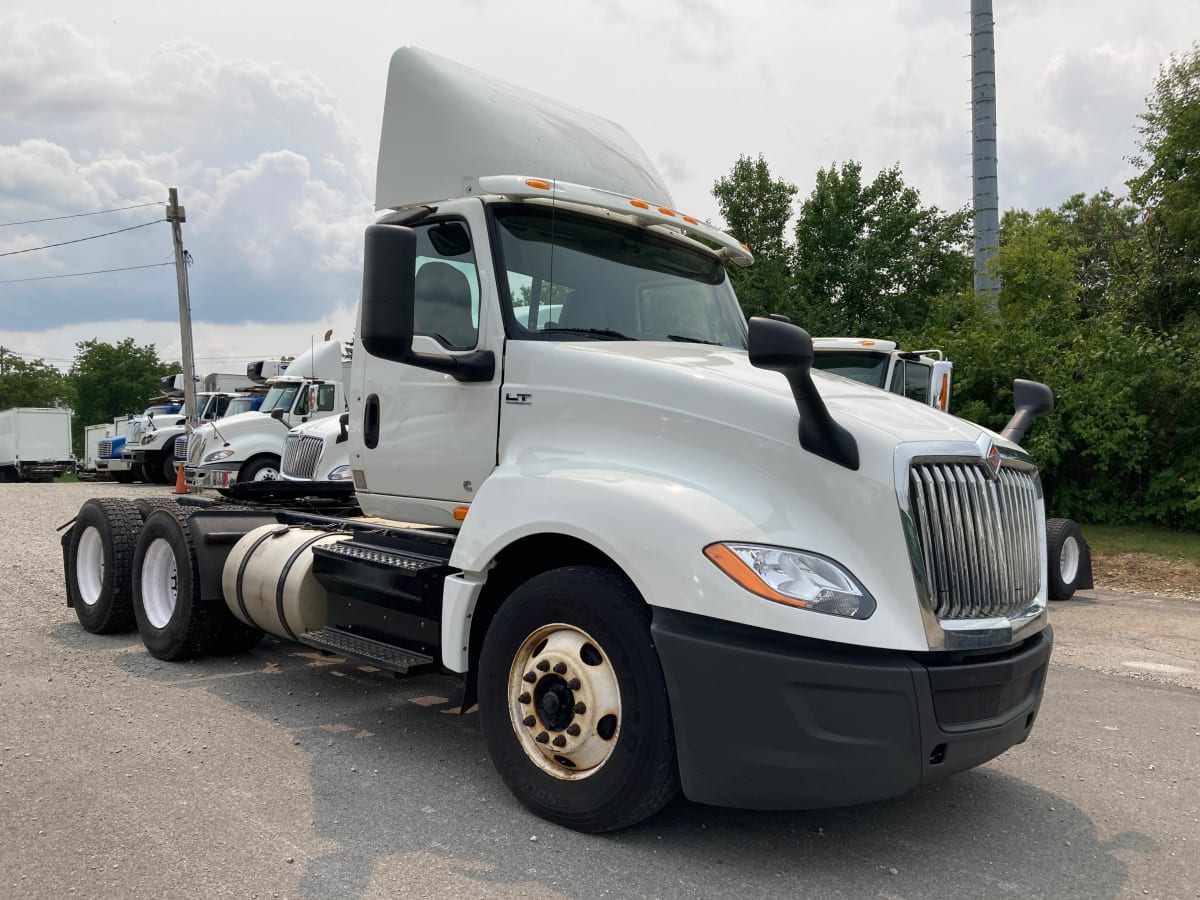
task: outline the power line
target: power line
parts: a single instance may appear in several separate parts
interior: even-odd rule
[[[83,276],[126,271],[174,265],[172,262],[162,262],[160,263],[150,264],[73,273],[4,280],[0,280],[0,284],[7,284]]]
[[[40,223],[92,216],[153,206],[162,206],[161,201],[151,202],[83,213],[4,223],[0,223],[0,227],[6,227]]]
[[[157,224],[166,220],[153,220],[138,225],[72,240],[59,242],[41,246],[0,253],[0,257],[4,257],[77,243],[122,233]]]

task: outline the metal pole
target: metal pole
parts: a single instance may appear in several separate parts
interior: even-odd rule
[[[974,285],[976,292],[986,294],[989,311],[993,316],[997,314],[1000,283],[987,273],[987,264],[995,255],[998,247],[999,215],[997,162],[996,79],[992,0],[971,0],[972,86],[972,98],[974,246]]]
[[[169,200],[165,218],[171,222],[177,280],[181,337],[182,362],[184,378],[184,408],[186,419],[186,431],[190,443],[192,430],[197,425],[196,395],[192,333],[186,259],[182,241],[181,225],[186,219],[185,208],[179,205],[177,189],[173,187],[169,189]]]

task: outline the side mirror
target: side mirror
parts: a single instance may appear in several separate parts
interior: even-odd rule
[[[811,377],[814,354],[811,336],[803,328],[775,318],[752,317],[749,321],[748,345],[750,362],[753,366],[783,374],[790,386],[800,415],[799,438],[802,447],[812,453],[851,470],[858,470],[859,455],[856,441],[851,433],[833,419]]]
[[[367,227],[365,237],[361,329],[359,337],[364,349],[373,356],[398,362],[406,362],[412,354],[416,255],[416,232],[404,226],[375,224]]]
[[[278,421],[282,422],[285,412],[286,411],[282,409],[278,408],[274,409],[269,413],[270,417]]]
[[[1054,396],[1052,391],[1046,384],[1022,379],[1015,379],[1013,387],[1015,413],[1000,434],[1018,445],[1034,420],[1051,412],[1054,407]]]
[[[340,427],[338,436],[334,442],[339,444],[347,441],[349,436],[348,433],[349,413],[342,413],[339,417],[339,423]]]

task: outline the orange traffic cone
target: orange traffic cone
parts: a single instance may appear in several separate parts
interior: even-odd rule
[[[177,475],[174,492],[176,494],[188,494],[188,489],[184,469],[184,464],[179,463],[176,465],[177,471]]]

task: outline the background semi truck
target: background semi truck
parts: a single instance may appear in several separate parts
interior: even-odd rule
[[[345,382],[349,364],[343,362],[342,342],[327,339],[313,345],[288,363],[285,372],[266,379],[267,392],[257,412],[225,417],[218,425],[204,425],[194,430],[187,443],[187,481],[192,487],[229,491],[238,483],[278,479],[285,440],[291,427],[308,421],[341,414],[347,407]]]
[[[265,633],[402,674],[438,670],[462,676],[464,709],[478,702],[481,730],[495,767],[515,797],[540,816],[584,832],[620,828],[654,813],[680,790],[696,802],[758,808],[810,808],[878,800],[980,764],[1028,737],[1037,717],[1050,655],[1043,500],[1036,465],[1013,441],[952,416],[813,369],[812,339],[792,323],[742,316],[724,266],[752,263],[748,248],[679,208],[644,153],[619,126],[409,47],[392,57],[376,181],[380,221],[366,230],[362,299],[349,385],[349,460],[362,518],[216,505],[146,508],[117,499],[88,500],[62,539],[68,598],[85,629],[101,633],[136,626],[148,651],[165,660],[248,649]],[[1016,420],[1025,421],[1053,405],[1046,387],[1023,383]],[[188,451],[199,463],[224,446],[228,419]]]
[[[74,470],[75,461],[72,449],[71,426],[72,410],[55,408],[12,408],[0,411],[0,482],[47,481]]]

